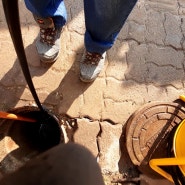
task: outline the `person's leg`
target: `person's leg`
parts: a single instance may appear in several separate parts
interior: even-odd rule
[[[62,28],[66,22],[67,16],[66,10],[65,8],[64,1],[62,0],[25,0],[26,7],[31,11],[33,15],[35,20],[38,24],[40,27],[40,33],[38,36],[36,43],[36,47],[41,61],[48,63],[50,63],[54,62],[57,58],[59,54],[60,48],[60,37]]]
[[[93,53],[98,53],[102,54],[113,46],[115,40],[119,32],[123,26],[127,18],[136,4],[137,0],[84,0],[85,22],[86,24],[85,43],[86,50]]]
[[[35,15],[39,17],[46,18],[51,17],[53,20],[56,27],[61,27],[65,25],[67,18],[66,7],[65,9],[64,1],[62,0],[25,0],[26,7]]]
[[[0,181],[0,185],[12,185],[16,184],[23,185],[78,185],[104,185],[103,179],[102,177],[100,168],[95,158],[87,149],[82,146],[75,144],[62,144],[55,147],[49,150],[37,158],[30,161],[24,166],[16,171],[16,172],[6,176]]]
[[[85,46],[86,50],[90,53],[93,53],[100,54],[99,56],[103,54],[109,49],[112,47],[118,34],[123,26],[127,18],[136,4],[137,0],[84,0],[85,22],[86,27],[85,38]],[[95,79],[101,70],[103,66],[104,65],[100,62],[101,66],[98,69],[98,71],[93,67],[89,65],[84,66],[84,64],[81,68],[81,77],[87,79],[85,78],[91,79],[91,78]],[[99,57],[99,62],[100,60],[101,62],[101,57]]]

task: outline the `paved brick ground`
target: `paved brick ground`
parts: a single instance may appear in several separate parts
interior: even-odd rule
[[[68,10],[68,21],[63,31],[61,40],[62,48],[59,59],[51,66],[42,66],[38,58],[34,44],[38,32],[38,28],[29,12],[25,9],[23,1],[20,0],[20,15],[23,39],[33,81],[40,99],[43,104],[51,109],[57,114],[66,114],[71,117],[79,119],[78,123],[79,129],[74,136],[74,140],[88,147],[88,142],[92,143],[90,149],[96,157],[98,154],[100,164],[103,170],[110,174],[118,173],[120,171],[118,163],[120,158],[119,141],[122,132],[122,128],[130,116],[139,108],[149,102],[154,101],[172,102],[178,98],[179,94],[183,94],[185,89],[184,86],[185,67],[184,63],[185,55],[185,0],[139,0],[133,12],[129,17],[114,46],[107,53],[106,64],[104,69],[100,75],[94,83],[88,85],[83,83],[78,79],[79,73],[79,62],[83,52],[83,36],[85,28],[84,24],[83,5],[82,0],[69,0],[65,2]],[[32,104],[33,100],[23,76],[17,59],[7,27],[2,9],[2,2],[0,2],[0,59],[2,66],[0,69],[0,110],[7,110],[10,108],[23,106]],[[159,184],[157,180],[150,181],[145,180],[144,184]],[[99,142],[99,146],[97,146],[97,137]],[[88,133],[86,138],[83,133]]]

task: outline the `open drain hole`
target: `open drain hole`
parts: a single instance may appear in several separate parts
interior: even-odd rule
[[[28,161],[43,152],[51,148],[60,143],[65,143],[64,136],[66,131],[61,128],[60,122],[55,115],[48,113],[50,117],[47,117],[47,121],[43,122],[43,112],[36,107],[30,106],[22,107],[14,108],[8,112],[27,117],[29,117],[38,120],[38,122],[27,122],[15,120],[5,119],[0,119],[0,173],[5,174],[13,172],[17,169],[23,165]],[[39,130],[42,124],[44,124],[43,129]]]
[[[23,146],[26,148],[30,147],[29,148],[34,150],[43,151],[48,149],[64,141],[63,136],[63,134],[60,126],[59,121],[56,116],[51,114],[52,113],[45,112],[47,113],[37,110],[32,110],[25,108],[27,109],[23,110],[16,109],[10,112],[14,113],[13,112],[23,116],[32,118],[38,121],[33,123],[31,122],[17,121],[11,121],[12,123],[9,129],[7,134],[19,145]]]

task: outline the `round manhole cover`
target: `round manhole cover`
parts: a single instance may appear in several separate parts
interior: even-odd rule
[[[181,104],[177,103],[170,103],[156,102],[154,103],[150,103],[146,105],[134,113],[129,119],[127,123],[126,130],[126,146],[130,157],[133,163],[138,166],[146,166],[151,158],[160,158],[167,157],[167,145],[172,129],[178,124],[185,118],[185,108]]]

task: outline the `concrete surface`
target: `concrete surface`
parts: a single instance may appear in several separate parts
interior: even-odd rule
[[[106,64],[99,77],[91,84],[85,84],[79,81],[79,62],[83,52],[83,36],[85,29],[84,23],[83,4],[83,0],[68,0],[65,2],[68,10],[68,21],[63,31],[61,39],[62,47],[59,59],[51,66],[43,66],[38,59],[34,43],[39,30],[30,13],[26,9],[22,0],[20,0],[20,15],[24,45],[33,81],[40,99],[43,104],[57,114],[64,114],[79,120],[78,124],[79,128],[76,132],[73,139],[87,147],[91,150],[94,155],[98,157],[101,166],[105,173],[111,177],[111,174],[116,174],[120,177],[119,161],[120,157],[119,141],[122,132],[122,128],[130,116],[139,108],[149,102],[154,101],[162,101],[171,102],[177,99],[179,95],[184,93],[185,87],[185,67],[184,63],[185,55],[185,0],[139,0],[137,4],[120,33],[115,45],[107,53]],[[5,111],[11,108],[34,104],[33,98],[27,86],[20,68],[7,27],[2,9],[2,2],[0,2],[0,59],[1,63],[0,74],[0,109]],[[159,184],[158,180],[149,181],[141,181],[141,184]],[[105,183],[112,184],[109,179],[105,176]],[[92,143],[91,147],[88,142]]]

